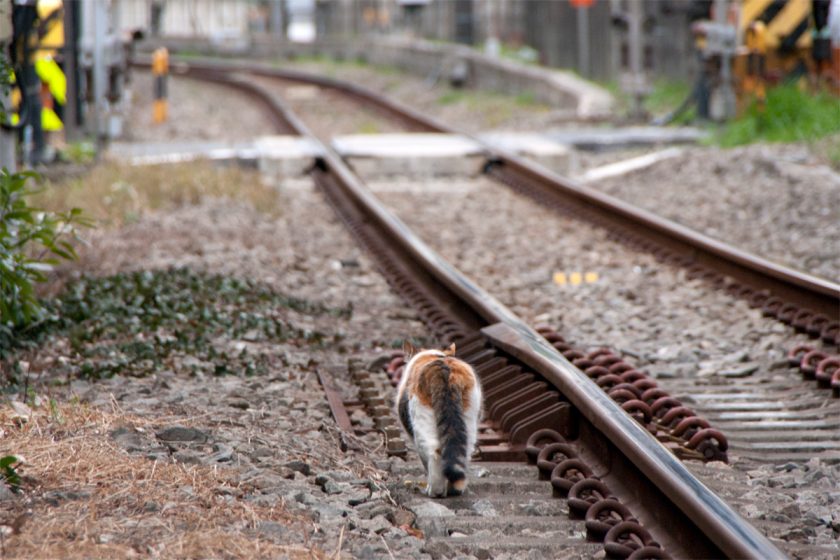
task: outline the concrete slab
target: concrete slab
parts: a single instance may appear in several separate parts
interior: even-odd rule
[[[143,143],[113,142],[108,149],[108,157],[120,160],[126,161],[132,165],[153,165],[184,162],[203,159],[231,161],[240,160],[256,160],[256,155],[251,142],[195,141],[179,141],[177,142],[151,142]]]
[[[687,143],[692,144],[702,140],[708,136],[707,132],[701,129],[686,127],[668,127],[636,126],[632,127],[617,128],[613,127],[594,128],[553,129],[546,132],[544,136],[553,141],[583,149],[602,150],[640,146]]]
[[[568,172],[571,152],[569,146],[558,142],[542,134],[510,132],[490,132],[478,134],[478,137],[492,146],[510,151],[533,160],[556,172],[564,173]]]
[[[481,146],[468,138],[456,135],[429,133],[408,133],[402,134],[352,135],[334,137],[332,147],[364,178],[395,176],[427,177],[432,176],[474,176],[480,173],[485,160]]]
[[[259,137],[254,142],[254,148],[257,155],[257,166],[261,173],[270,181],[279,181],[291,177],[298,177],[306,174],[316,158],[322,153],[319,146],[308,139],[295,136],[281,135]]]
[[[395,176],[417,178],[440,176],[475,176],[481,173],[486,158],[485,151],[480,144],[464,136],[432,133],[408,133],[403,134],[354,135],[340,136],[333,139],[332,146],[362,176],[369,179]],[[534,159],[554,170],[566,171],[569,159],[569,148],[538,134],[514,133],[489,133],[479,137],[491,144]]]
[[[132,165],[158,165],[200,160],[207,160],[253,164],[271,180],[277,180],[304,175],[319,154],[319,148],[309,140],[294,136],[264,136],[249,142],[191,141],[138,143],[120,142],[111,144],[108,151],[108,157],[125,161]]]

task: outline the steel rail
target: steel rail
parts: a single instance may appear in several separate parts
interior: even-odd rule
[[[414,130],[458,134],[472,139],[484,148],[489,166],[496,166],[556,196],[562,196],[598,213],[600,218],[618,227],[643,236],[657,245],[673,251],[687,258],[686,262],[711,268],[759,291],[769,290],[771,294],[835,320],[840,314],[840,284],[802,272],[757,256],[562,176],[536,163],[460,130],[361,86],[336,79],[249,61],[244,70],[241,62],[199,58],[188,63],[193,67],[199,65],[205,68],[226,71],[245,71],[262,76],[302,82],[338,91],[378,107],[384,112],[406,123]]]
[[[320,172],[326,173],[367,213],[387,239],[394,241],[446,289],[459,297],[474,315],[482,319],[485,335],[501,349],[529,364],[554,385],[581,411],[585,425],[580,429],[591,437],[600,437],[610,456],[606,461],[610,470],[622,476],[637,477],[637,468],[645,477],[634,500],[644,507],[650,507],[650,500],[661,500],[669,504],[650,516],[654,522],[675,532],[675,536],[661,541],[683,545],[676,547],[690,555],[716,556],[721,553],[738,558],[780,558],[785,557],[767,538],[741,517],[686,469],[665,447],[641,427],[582,372],[569,362],[541,336],[505,306],[470,280],[433,250],[397,217],[385,207],[349,168],[334,150],[320,142],[298,118],[261,87],[243,80],[229,79],[228,84],[263,98],[266,105],[275,108],[286,122],[301,135],[320,145],[322,150],[317,166]],[[219,69],[192,65],[186,71],[198,78],[202,73]],[[214,74],[215,81],[225,81],[224,77]]]

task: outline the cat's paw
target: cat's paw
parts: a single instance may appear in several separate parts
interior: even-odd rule
[[[429,484],[426,489],[426,493],[429,497],[436,498],[442,498],[446,497],[447,492],[445,484],[439,485],[435,485]]]

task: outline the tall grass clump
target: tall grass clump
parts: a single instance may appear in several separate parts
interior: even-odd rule
[[[724,147],[731,147],[760,141],[773,142],[810,142],[835,133],[840,132],[840,99],[824,93],[814,95],[802,91],[794,84],[769,89],[764,109],[755,104],[751,105],[745,114],[724,126],[717,137],[717,142]]]

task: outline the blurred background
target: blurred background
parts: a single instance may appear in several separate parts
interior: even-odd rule
[[[10,115],[4,130],[4,161],[9,162],[13,128],[34,162],[50,159],[43,133],[62,129],[70,139],[85,135],[103,139],[121,136],[128,63],[135,54],[163,46],[182,54],[239,54],[286,58],[319,56],[401,68],[434,81],[447,80],[454,86],[476,86],[518,94],[524,87],[502,71],[487,69],[487,59],[503,64],[564,69],[608,91],[616,99],[613,116],[658,124],[730,120],[754,106],[763,111],[769,87],[792,86],[800,93],[837,95],[840,76],[840,2],[828,0],[65,0],[8,0],[0,4],[1,40],[11,63]],[[41,113],[41,124],[32,116]]]

